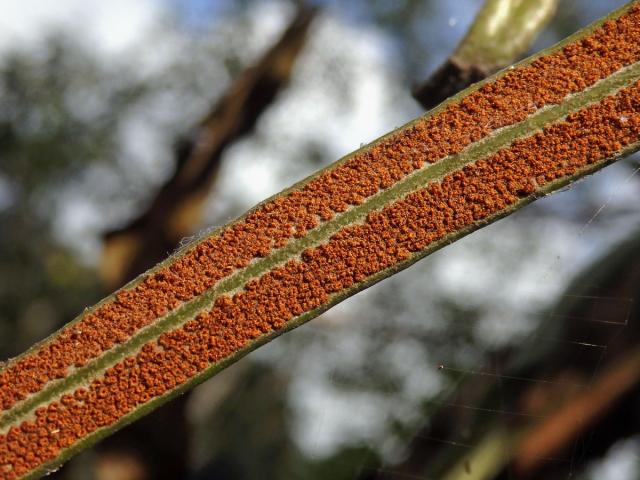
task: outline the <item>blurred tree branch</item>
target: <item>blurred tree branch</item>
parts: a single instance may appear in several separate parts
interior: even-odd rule
[[[175,149],[176,169],[174,173],[159,190],[147,210],[127,225],[106,234],[100,268],[103,279],[110,289],[118,287],[131,278],[154,265],[177,247],[181,239],[191,234],[198,228],[205,202],[219,170],[223,154],[228,147],[251,132],[260,117],[273,102],[279,92],[288,84],[294,64],[304,45],[309,28],[316,12],[313,8],[301,7],[297,14],[276,44],[253,66],[244,71],[234,82],[226,93],[191,131],[178,142]]]
[[[449,59],[424,83],[415,88],[413,94],[416,99],[427,111],[457,92],[478,81],[513,63],[521,57],[555,13],[558,0],[486,0],[467,33]]]

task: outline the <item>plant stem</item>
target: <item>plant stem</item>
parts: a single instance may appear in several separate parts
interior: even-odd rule
[[[432,108],[450,96],[472,84],[481,80],[516,61],[526,52],[538,35],[551,19],[556,11],[558,0],[486,0],[463,39],[449,59],[425,82],[414,90],[414,97],[427,109]]]

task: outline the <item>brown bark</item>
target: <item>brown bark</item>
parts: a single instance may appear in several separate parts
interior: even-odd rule
[[[251,132],[260,117],[273,102],[279,92],[288,84],[294,64],[305,43],[306,36],[316,11],[302,8],[275,45],[252,67],[243,72],[207,115],[178,144],[175,151],[176,169],[174,173],[158,191],[147,210],[127,225],[105,235],[104,250],[101,263],[101,273],[109,288],[118,287],[134,276],[154,265],[177,247],[181,239],[193,233],[199,226],[204,205],[217,176],[224,153],[229,146]]]

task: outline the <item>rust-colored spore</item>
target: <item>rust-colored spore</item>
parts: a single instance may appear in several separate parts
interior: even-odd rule
[[[640,8],[635,7],[615,21],[608,22],[589,36],[551,55],[541,57],[529,65],[512,71],[431,117],[419,121],[412,126],[381,141],[369,150],[357,154],[335,168],[323,173],[299,189],[265,204],[220,234],[197,245],[176,262],[149,275],[135,287],[119,291],[113,299],[30,354],[11,363],[0,375],[0,408],[7,409],[41,389],[51,380],[65,377],[71,367],[81,367],[115,345],[125,341],[138,330],[202,293],[238,268],[246,267],[254,258],[268,255],[273,249],[282,247],[292,238],[303,237],[307,231],[395,183],[416,169],[455,153],[499,128],[519,122],[541,107],[558,103],[569,94],[580,91],[615,71],[640,59]]]
[[[0,466],[10,466],[0,478],[11,479],[57,456],[61,450],[99,428],[109,426],[138,406],[168,392],[214,363],[231,355],[260,335],[282,328],[287,321],[326,302],[331,295],[364,280],[383,269],[395,265],[444,236],[495,214],[553,180],[565,177],[609,157],[640,138],[640,82],[607,98],[602,102],[582,110],[530,137],[515,141],[511,146],[445,177],[442,182],[414,192],[369,216],[363,224],[348,226],[333,236],[327,243],[305,251],[300,260],[292,260],[248,283],[244,290],[232,296],[219,298],[212,310],[186,323],[183,327],[164,334],[157,341],[146,344],[138,354],[127,358],[106,371],[103,378],[94,380],[90,385],[36,410],[36,420],[24,422],[0,437]]]

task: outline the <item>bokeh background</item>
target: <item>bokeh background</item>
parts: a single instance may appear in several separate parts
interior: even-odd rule
[[[0,359],[10,358],[56,329],[121,284],[190,237],[235,218],[250,206],[424,112],[410,92],[450,55],[480,7],[481,0],[389,0],[315,1],[316,12],[294,22],[301,6],[293,1],[207,0],[0,0]],[[639,224],[640,161],[635,156],[470,236],[348,300],[307,325],[269,344],[177,401],[73,460],[53,477],[128,480],[164,478],[223,479],[303,479],[446,478],[481,478],[472,460],[490,432],[518,429],[554,415],[567,416],[579,425],[549,453],[538,455],[535,468],[522,470],[515,456],[486,478],[640,479],[640,378],[629,378],[628,387],[611,401],[598,403],[598,387],[640,344],[636,293],[640,284]],[[621,0],[561,0],[557,14],[535,43],[532,52],[550,45],[620,5]],[[175,187],[183,171],[184,147],[210,126],[229,135],[187,188]],[[297,45],[275,59],[266,54],[292,24],[286,42]],[[590,417],[570,402],[592,398],[597,415]],[[220,102],[245,109],[234,117],[220,114]],[[533,414],[535,401],[544,403],[544,415]],[[268,71],[278,61],[290,66]]]

